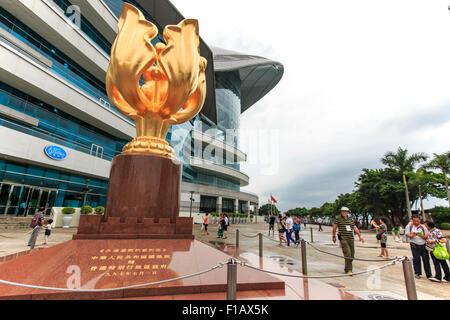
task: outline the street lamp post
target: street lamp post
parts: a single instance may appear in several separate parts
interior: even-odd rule
[[[85,188],[83,188],[84,195],[83,197],[83,201],[81,209],[83,212],[85,205],[88,192],[92,191],[93,190],[88,188],[88,186],[90,181],[89,177],[87,180],[86,178],[86,184]]]
[[[193,197],[194,191],[190,191],[191,196],[190,199],[190,217],[192,217],[192,207],[193,203],[195,200]]]

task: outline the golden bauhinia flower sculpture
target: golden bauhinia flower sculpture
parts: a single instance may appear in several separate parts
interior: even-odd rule
[[[204,103],[206,95],[206,78],[205,73],[207,60],[200,56],[199,35],[198,21],[193,19],[185,19],[177,25],[169,25],[164,29],[163,36],[166,43],[157,43],[154,47],[150,41],[158,35],[158,28],[153,24],[146,20],[142,12],[132,5],[125,3],[118,24],[118,33],[111,50],[110,62],[106,77],[106,87],[109,98],[115,107],[122,113],[135,121],[137,137],[123,148],[123,153],[147,153],[171,158],[175,158],[174,152],[165,139],[171,125],[181,124],[195,117],[200,111]],[[142,76],[146,83],[140,86],[140,80]]]

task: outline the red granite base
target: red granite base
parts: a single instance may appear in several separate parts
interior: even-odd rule
[[[220,262],[228,262],[230,256],[195,240],[113,240],[73,240],[20,257],[0,264],[0,273],[3,280],[25,284],[59,288],[102,289],[123,287],[175,278],[208,269]],[[226,291],[227,268],[220,268],[210,272],[194,277],[149,287],[105,292],[84,293],[80,292],[62,292],[51,290],[32,289],[0,284],[0,299],[75,299],[79,300],[96,299],[111,299],[188,294],[217,293]],[[285,282],[265,273],[238,266],[237,291],[256,290],[284,290]]]

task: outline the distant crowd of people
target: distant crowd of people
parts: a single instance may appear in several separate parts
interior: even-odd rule
[[[283,217],[280,213],[276,217],[273,213],[268,217],[269,229],[269,237],[272,231],[273,237],[274,235],[275,224],[277,227],[279,241],[279,245],[283,247],[283,241],[289,247],[292,242],[294,246],[298,246],[300,242],[300,234],[301,226],[302,222],[306,228],[307,218],[304,218],[303,221],[298,217],[296,215],[293,219],[290,214],[286,213]],[[295,236],[295,240],[292,236],[293,233]]]

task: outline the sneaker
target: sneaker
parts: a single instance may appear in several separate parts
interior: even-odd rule
[[[442,281],[438,279],[433,277],[431,277],[427,279],[433,282],[440,282]]]
[[[440,282],[446,283],[450,282],[449,281],[445,279],[444,279]]]
[[[353,275],[353,272],[351,271],[347,271],[346,274]]]

